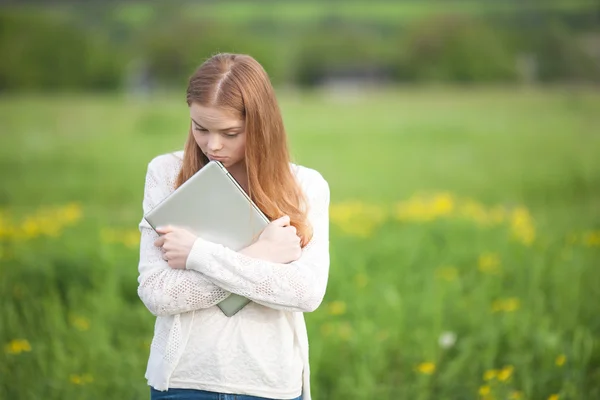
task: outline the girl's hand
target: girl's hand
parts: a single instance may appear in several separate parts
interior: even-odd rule
[[[296,228],[290,225],[290,220],[289,216],[284,216],[271,222],[263,231],[255,243],[242,251],[244,254],[261,259],[277,263],[287,263],[295,261],[300,257],[302,251],[300,243],[300,239],[297,235]]]
[[[154,242],[155,247],[160,247],[163,253],[163,259],[165,259],[170,267],[174,269],[185,269],[187,259],[197,237],[197,236],[185,229],[171,226],[157,228],[156,231],[163,235]]]

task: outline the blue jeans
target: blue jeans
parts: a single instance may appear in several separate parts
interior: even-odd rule
[[[227,394],[200,390],[171,388],[166,391],[159,391],[151,387],[150,386],[151,395],[150,399],[153,400],[279,400],[277,399],[272,399],[247,395]],[[291,400],[302,400],[302,396],[301,396]]]

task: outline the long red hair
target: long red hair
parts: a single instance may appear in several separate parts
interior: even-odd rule
[[[221,107],[236,113],[245,120],[246,133],[245,162],[248,179],[248,195],[271,221],[287,214],[300,237],[303,248],[312,239],[312,229],[307,219],[307,203],[304,195],[290,168],[290,157],[284,124],[274,90],[266,72],[255,59],[247,55],[221,53],[210,58],[201,65],[190,78],[187,90],[187,102],[189,107],[194,102],[206,107]],[[174,186],[178,187],[209,162],[207,158],[195,141],[190,123],[190,131],[185,145],[183,164]]]

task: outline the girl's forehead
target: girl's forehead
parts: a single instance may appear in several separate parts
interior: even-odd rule
[[[216,107],[208,107],[193,103],[190,107],[190,116],[196,123],[203,124],[209,124],[219,129],[225,128],[220,125],[236,125],[240,126],[244,124],[244,120],[232,110]],[[224,127],[229,128],[230,126]]]

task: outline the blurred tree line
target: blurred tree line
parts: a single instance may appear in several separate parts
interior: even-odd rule
[[[202,3],[196,3],[196,13],[169,3],[158,3],[136,8],[120,8],[91,1],[84,6],[6,6],[0,9],[0,91],[36,90],[111,90],[132,87],[168,87],[185,85],[189,75],[204,59],[219,51],[250,53],[262,63],[276,84],[312,86],[334,79],[356,79],[392,82],[451,82],[474,83],[534,81],[543,82],[598,82],[600,78],[600,7],[591,3],[565,9],[539,9],[535,7],[521,7],[516,1],[510,13],[446,14],[442,8],[430,16],[397,21],[347,17],[331,12],[315,18],[292,20],[279,20],[276,15],[247,18],[213,18],[210,12],[202,13]]]

